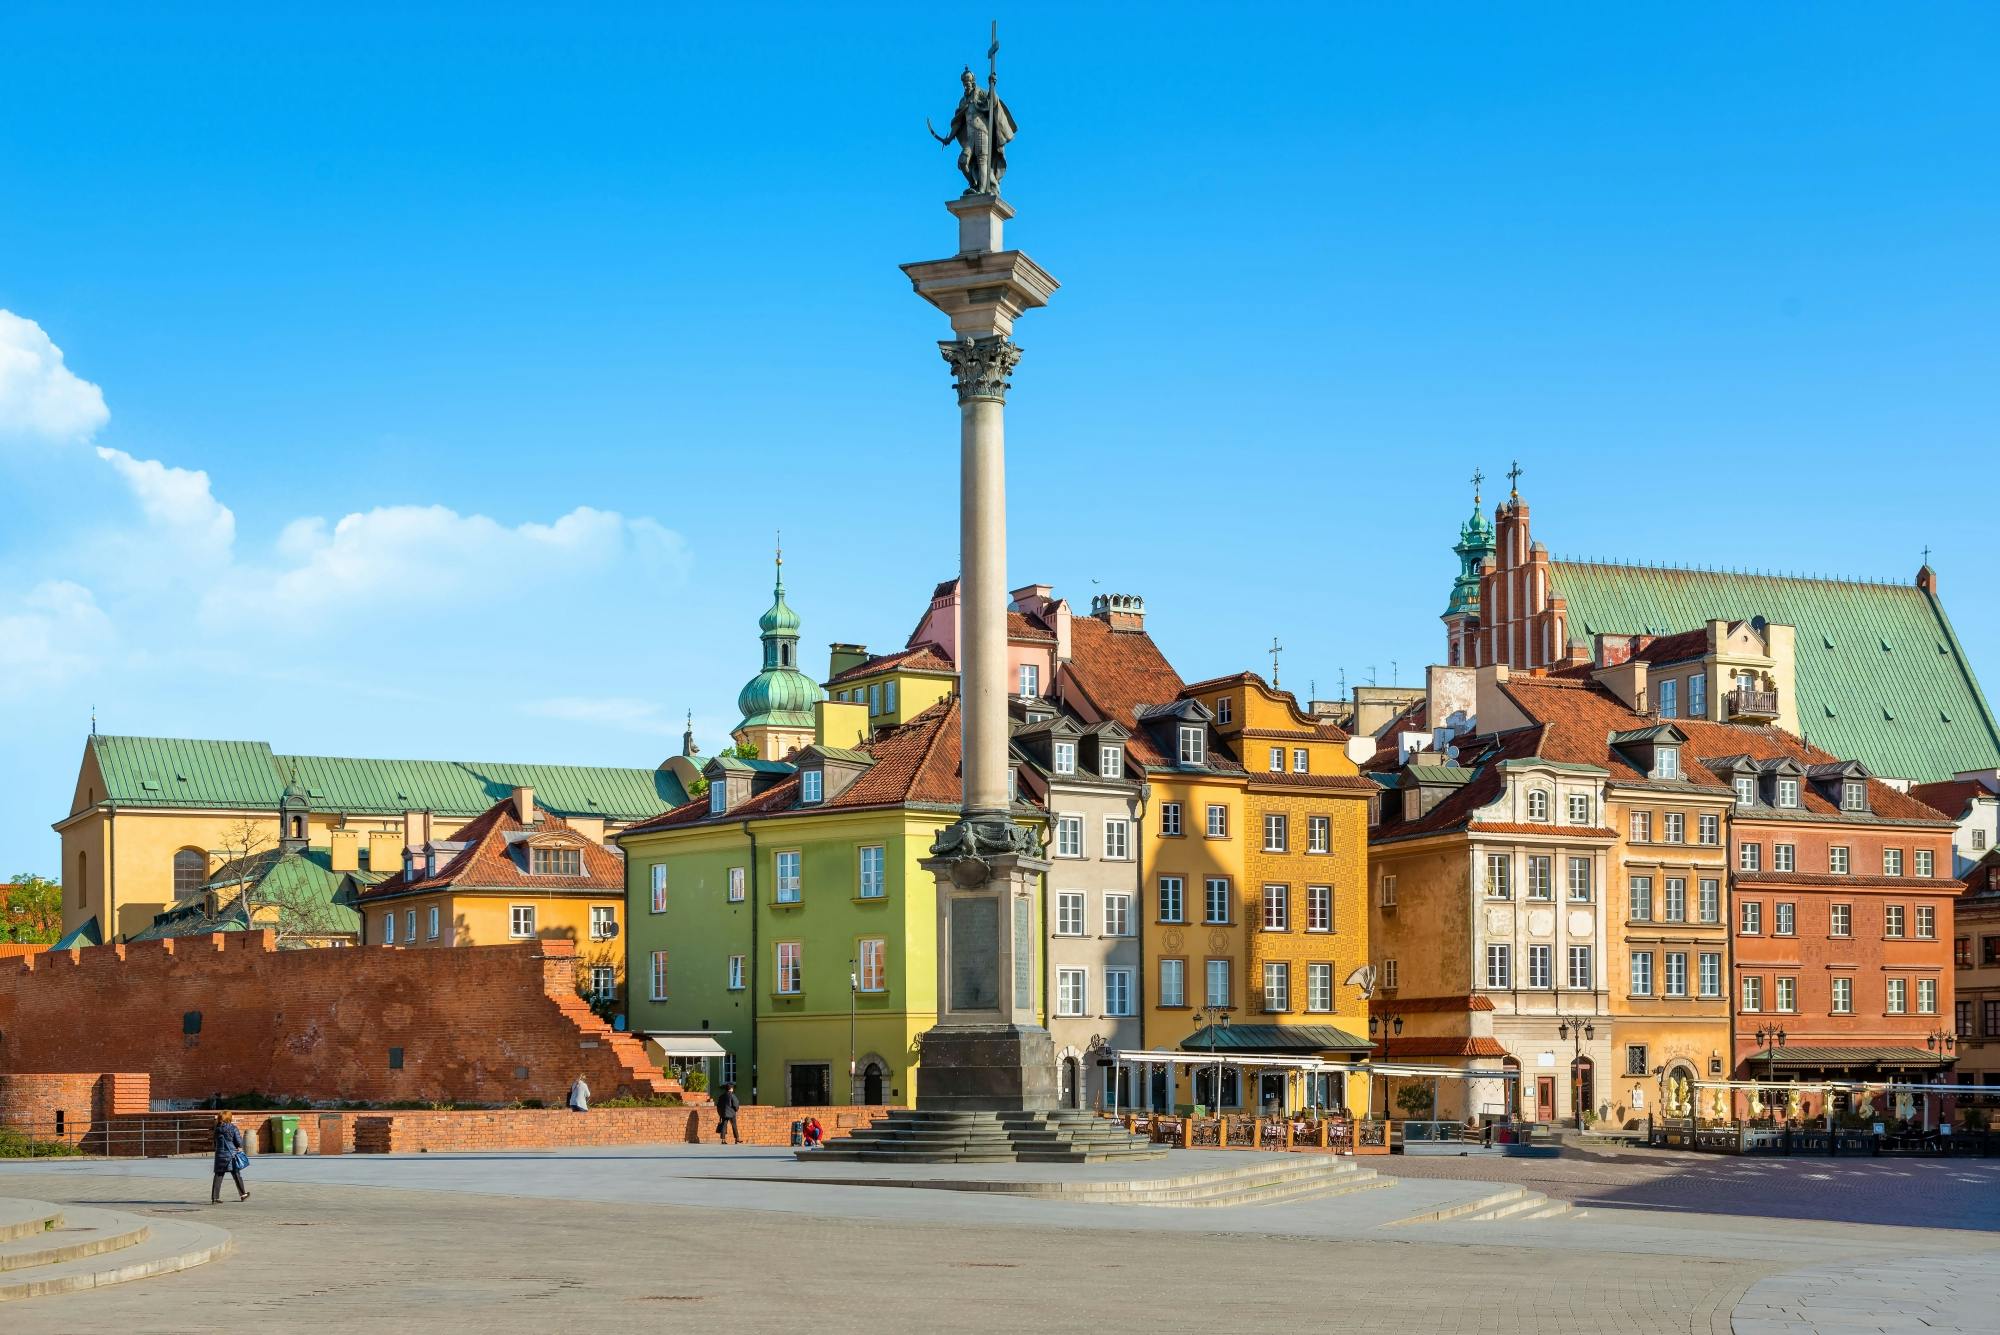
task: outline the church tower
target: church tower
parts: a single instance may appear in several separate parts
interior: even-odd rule
[[[279,806],[280,833],[279,848],[282,854],[302,854],[307,851],[310,841],[309,795],[299,784],[294,773],[289,780],[281,795]]]
[[[741,690],[738,701],[742,719],[732,733],[735,742],[754,746],[758,759],[782,760],[814,739],[815,705],[826,697],[819,684],[799,669],[798,661],[800,618],[785,602],[781,547],[777,553],[773,604],[759,620],[763,657],[761,670]]]
[[[1484,475],[1476,470],[1472,480],[1476,491],[1471,515],[1462,526],[1458,542],[1453,549],[1461,564],[1461,570],[1453,585],[1448,606],[1442,618],[1447,628],[1447,662],[1454,666],[1470,666],[1479,663],[1474,647],[1479,626],[1480,603],[1479,592],[1482,565],[1494,552],[1494,528],[1483,512],[1480,490]]]

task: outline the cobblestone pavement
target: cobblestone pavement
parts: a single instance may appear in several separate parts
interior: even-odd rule
[[[1768,1277],[1753,1285],[1732,1313],[1735,1335],[1800,1335],[1828,1331],[1936,1332],[1940,1335],[1989,1335],[2000,1323],[2000,1275],[1990,1266],[1968,1267],[1963,1256],[1889,1258],[1881,1261],[1848,1262]]]
[[[1463,1158],[1390,1156],[1369,1161],[1383,1173],[1409,1179],[1458,1179],[1517,1183],[1595,1210],[1618,1208],[1978,1230],[2000,1230],[2000,1160],[1869,1158],[1768,1158],[1690,1154],[1642,1149],[1566,1150],[1557,1158]]]

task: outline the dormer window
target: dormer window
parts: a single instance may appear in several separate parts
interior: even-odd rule
[[[1739,776],[1734,779],[1734,787],[1737,804],[1741,806],[1751,806],[1757,803],[1757,784],[1755,778],[1750,776]]]
[[[720,779],[711,781],[709,789],[709,814],[722,814],[726,809],[726,786],[724,781]]]
[[[1181,725],[1178,730],[1178,757],[1180,765],[1205,766],[1205,728],[1199,725]]]
[[[1232,722],[1233,712],[1233,703],[1230,697],[1225,696],[1218,699],[1216,703],[1216,720],[1223,725]]]
[[[1841,810],[1852,812],[1864,812],[1868,810],[1866,782],[1861,780],[1848,779],[1843,781],[1841,789]]]
[[[817,804],[823,800],[824,786],[824,778],[823,771],[816,769],[801,770],[801,802],[805,804]]]
[[[1536,789],[1528,792],[1527,808],[1528,818],[1531,822],[1542,823],[1548,821],[1550,808],[1549,795],[1545,790]]]
[[[1033,699],[1039,697],[1039,665],[1031,663],[1024,663],[1019,666],[1018,675],[1019,695],[1026,699]]]
[[[1076,773],[1076,744],[1071,741],[1056,741],[1053,746],[1053,773],[1060,775],[1072,775]]]
[[[1100,747],[1099,760],[1099,772],[1102,777],[1109,778],[1123,777],[1124,752],[1122,747],[1113,745],[1105,745]]]
[[[1675,746],[1661,746],[1656,749],[1655,756],[1654,777],[1662,779],[1679,779],[1683,774],[1679,757],[1679,748]]]
[[[532,874],[541,875],[574,877],[583,875],[582,850],[577,848],[551,847],[536,847],[531,850],[530,870]]]
[[[1777,805],[1782,808],[1796,808],[1799,803],[1799,784],[1796,778],[1780,777],[1777,782]]]

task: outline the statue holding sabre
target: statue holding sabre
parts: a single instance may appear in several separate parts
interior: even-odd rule
[[[960,144],[958,167],[968,183],[965,193],[998,195],[1006,167],[1005,146],[1016,135],[1016,123],[997,93],[997,21],[994,22],[989,50],[989,81],[982,91],[969,67],[961,73],[962,97],[954,113],[949,134],[939,136],[927,118],[927,128],[940,145]]]

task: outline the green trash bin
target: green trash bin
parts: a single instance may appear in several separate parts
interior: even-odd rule
[[[300,1124],[300,1118],[295,1115],[278,1115],[270,1119],[275,1153],[288,1156],[292,1153],[295,1140]]]

